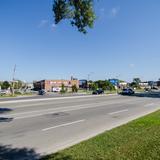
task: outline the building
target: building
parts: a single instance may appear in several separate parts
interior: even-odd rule
[[[120,81],[119,84],[119,88],[122,89],[127,88],[129,85],[130,84],[124,81]]]
[[[84,80],[79,80],[79,88],[83,89],[87,89],[88,85],[88,84],[87,80],[83,79]]]
[[[143,88],[148,88],[149,86],[149,82],[140,82],[139,84],[140,88],[145,89]]]
[[[34,88],[35,90],[39,90],[43,89],[48,92],[59,91],[61,90],[62,84],[64,84],[64,87],[68,89],[72,89],[70,88],[74,85],[78,86],[76,87],[79,88],[79,81],[77,80],[42,80],[40,81],[34,81],[33,84],[34,84]]]

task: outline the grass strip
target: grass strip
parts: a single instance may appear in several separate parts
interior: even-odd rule
[[[42,160],[160,160],[160,111],[156,112],[148,115],[138,119],[116,128],[109,131],[107,131],[95,137],[88,140],[82,142],[69,148],[42,158]]]

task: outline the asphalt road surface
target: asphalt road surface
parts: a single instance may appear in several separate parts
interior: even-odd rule
[[[0,159],[3,158],[9,160],[10,158],[14,160],[14,157],[16,160],[23,159],[36,159],[39,155],[43,155],[54,152],[77,143],[83,140],[87,139],[96,135],[104,131],[128,122],[129,121],[139,117],[157,110],[160,108],[160,98],[128,96],[112,95],[108,96],[104,95],[98,96],[89,96],[67,97],[45,98],[25,99],[5,101],[0,101]]]

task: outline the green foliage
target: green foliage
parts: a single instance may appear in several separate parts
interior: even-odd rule
[[[89,86],[90,89],[93,90],[93,91],[98,89],[98,87],[97,83],[91,83]]]
[[[130,87],[138,89],[140,89],[140,85],[138,83],[134,82],[133,81],[130,85]]]
[[[138,84],[141,82],[140,78],[134,78],[133,81],[134,82]]]
[[[76,85],[74,85],[73,84],[72,89],[73,94],[74,92],[78,92],[78,89]]]
[[[96,81],[95,83],[98,87],[99,88],[103,89],[104,91],[107,90],[111,90],[109,91],[115,90],[115,88],[109,81],[105,80],[106,81],[98,80],[100,81]]]
[[[66,90],[64,84],[62,84],[60,92],[61,94],[66,93]]]
[[[93,0],[54,0],[53,5],[53,9],[52,9],[54,13],[55,20],[55,24],[58,24],[61,20],[68,19],[69,19],[72,26],[76,26],[79,32],[85,33],[87,32],[86,29],[87,27],[92,28],[94,23],[95,18],[95,14],[93,8]]]
[[[139,83],[141,82],[140,78],[134,78],[132,83],[129,85],[133,88],[140,89],[140,87]]]
[[[14,82],[14,89],[18,89],[22,88],[22,81],[18,80],[17,82]]]
[[[4,81],[3,83],[2,81],[1,88],[2,89],[8,89],[10,87],[10,83],[8,81]]]
[[[103,133],[97,136],[72,147],[69,148],[59,152],[43,158],[43,160],[159,160],[160,158],[160,118],[159,120],[160,115],[160,111],[156,112],[142,118],[138,119],[127,124]]]

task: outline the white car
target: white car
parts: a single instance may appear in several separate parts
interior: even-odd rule
[[[0,90],[0,93],[1,95],[8,94],[8,91],[6,90]]]
[[[60,92],[61,90],[61,88],[57,87],[55,87],[55,89],[54,87],[52,91],[55,92]]]

